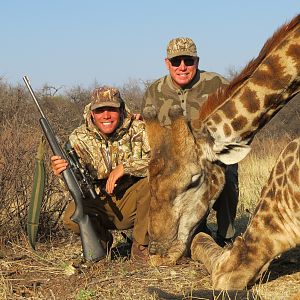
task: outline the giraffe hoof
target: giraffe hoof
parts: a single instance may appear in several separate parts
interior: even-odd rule
[[[183,115],[183,109],[178,105],[173,105],[169,110],[168,114],[171,119],[172,120],[178,117]]]
[[[155,108],[156,107],[151,106],[147,106],[149,107],[144,108],[143,113],[143,118],[146,120],[151,120],[156,118],[157,116],[157,112]]]

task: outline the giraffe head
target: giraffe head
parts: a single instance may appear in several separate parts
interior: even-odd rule
[[[154,108],[148,108],[144,111],[144,115],[147,125],[147,132],[151,148],[152,157],[149,167],[149,179],[151,192],[149,232],[151,238],[151,242],[149,248],[150,253],[164,256],[165,263],[171,263],[176,262],[178,254],[186,251],[186,243],[190,237],[191,229],[195,228],[201,218],[206,214],[210,201],[214,200],[221,190],[224,183],[224,175],[223,168],[217,164],[213,164],[205,158],[208,147],[198,147],[192,134],[184,119],[180,106],[173,106],[169,112],[169,116],[172,121],[171,129],[160,127],[159,123],[156,118],[156,112]],[[201,143],[206,146],[208,141],[203,135],[205,142]],[[203,201],[198,201],[198,199],[203,199]]]
[[[185,121],[179,108],[175,107],[169,112],[172,123],[170,129],[160,127],[154,108],[148,108],[144,113],[151,150],[151,160],[149,168],[149,179],[151,191],[149,235],[151,240],[149,250],[153,257],[153,264],[173,264],[188,249],[191,238],[198,223],[204,216],[222,189],[224,182],[224,169],[221,164],[231,164],[236,163],[243,159],[250,151],[250,144],[255,134],[293,97],[299,92],[300,86],[300,16],[280,28],[267,42],[257,58],[251,61],[241,73],[227,88],[218,91],[209,97],[201,109],[198,120],[193,120],[190,127]]]

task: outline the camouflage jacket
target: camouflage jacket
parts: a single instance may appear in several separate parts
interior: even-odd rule
[[[202,71],[198,70],[195,77],[191,83],[186,87],[184,89],[175,87],[169,74],[155,81],[147,90],[143,100],[142,109],[148,106],[155,106],[158,110],[158,118],[162,126],[163,125],[170,125],[170,119],[168,116],[168,111],[171,106],[176,104],[181,106],[188,121],[198,118],[199,107],[207,98],[209,94],[215,92],[220,87],[228,83],[226,79],[216,73]]]
[[[125,173],[131,175],[138,177],[146,177],[150,154],[150,149],[146,135],[144,122],[137,120],[132,120],[131,115],[125,116],[121,125],[112,136],[108,137],[102,135],[91,119],[90,108],[90,104],[85,107],[84,115],[85,123],[72,132],[69,138],[71,145],[75,150],[83,166],[85,166],[92,176],[97,179],[106,179],[114,168],[119,164],[123,164]]]

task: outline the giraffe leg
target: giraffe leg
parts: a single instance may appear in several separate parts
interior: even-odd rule
[[[208,272],[211,274],[219,257],[224,253],[224,249],[219,246],[210,235],[209,235],[205,233],[201,232],[195,236],[192,242],[191,249],[191,256],[193,260],[200,261],[204,264]]]
[[[241,252],[243,253],[245,249],[244,245],[239,241],[234,243],[233,245],[226,248],[222,248],[216,243],[212,237],[204,233],[198,233],[192,243],[192,259],[202,262],[211,275],[212,285],[215,290],[240,290],[246,287],[252,277],[253,278],[254,273],[246,269],[244,265],[241,266],[240,260],[242,259]]]

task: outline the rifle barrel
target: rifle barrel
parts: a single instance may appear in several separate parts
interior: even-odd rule
[[[24,75],[23,80],[29,91],[37,106],[40,113],[43,118],[46,118],[44,113],[43,112],[43,111],[39,104],[34,92],[29,82],[29,79],[26,75],[25,77]]]

